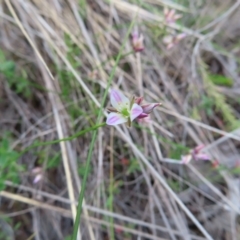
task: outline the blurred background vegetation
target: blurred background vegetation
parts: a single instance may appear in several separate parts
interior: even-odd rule
[[[240,1],[226,0],[128,0],[1,0],[0,5],[0,199],[0,240],[71,240],[77,202],[84,174],[88,175],[81,219],[79,239],[88,240],[109,240],[191,239],[238,240],[240,235],[240,187],[239,183],[240,163],[240,77],[240,54],[239,25]],[[127,96],[144,96],[145,102],[161,102],[162,106],[154,110],[149,123],[134,123],[130,129],[123,125],[118,128],[107,126],[98,129],[89,169],[86,162],[93,133],[92,129],[96,126],[101,103],[107,84],[111,81],[111,88],[120,89]],[[204,151],[209,155],[209,161],[192,160],[189,164],[182,164],[181,159],[199,144],[204,144]],[[129,31],[136,29],[144,38],[144,51],[134,52]],[[179,17],[171,22],[166,16],[170,11]],[[91,129],[83,134],[74,136],[85,129]],[[108,97],[104,108],[110,106]],[[121,46],[123,50],[118,63]],[[71,138],[66,141],[58,141],[64,138]],[[101,122],[105,122],[105,117],[101,117]]]

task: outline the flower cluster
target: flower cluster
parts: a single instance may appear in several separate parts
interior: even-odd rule
[[[163,42],[167,47],[168,50],[172,48],[178,44],[182,39],[186,37],[186,33],[176,33],[174,30],[174,32],[169,35],[168,35],[163,38]],[[164,16],[165,22],[169,25],[171,25],[175,23],[176,21],[177,20],[181,18],[182,16],[181,14],[177,14],[175,10],[174,9],[170,9],[166,8],[164,10]]]
[[[167,24],[172,24],[176,22],[176,20],[180,19],[183,16],[180,14],[176,14],[176,11],[174,9],[170,9],[170,10],[167,8],[165,8],[164,11],[164,17]]]
[[[115,90],[112,90],[110,94],[110,99],[112,107],[108,108],[109,114],[107,117],[107,119],[106,123],[109,125],[117,125],[123,123],[127,123],[129,127],[131,126],[131,122],[136,119],[139,120],[146,118],[148,118],[150,113],[151,113],[154,108],[160,105],[160,103],[156,103],[142,104],[143,100],[143,97],[134,97],[130,100],[119,91]]]
[[[190,150],[189,154],[182,156],[182,161],[180,161],[184,164],[185,164],[189,163],[192,160],[210,160],[210,156],[205,153],[202,153],[201,150],[204,149],[205,146],[204,145],[200,145],[194,148],[195,149]]]
[[[178,34],[168,35],[163,38],[163,42],[167,47],[168,50],[172,48],[178,44],[181,40],[187,36],[186,33],[182,33]]]
[[[144,39],[143,35],[139,33],[137,29],[136,29],[132,32],[131,36],[131,40],[132,46],[135,52],[140,52],[144,50]]]

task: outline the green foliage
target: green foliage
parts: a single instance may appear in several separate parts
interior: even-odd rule
[[[204,109],[206,112],[207,116],[212,117],[214,113],[213,109],[215,105],[214,99],[209,97],[205,95],[203,95],[202,98],[200,105],[200,108]]]
[[[13,226],[13,222],[11,218],[3,216],[0,217],[0,240],[12,240],[12,237],[9,236],[9,233],[12,229],[15,233],[21,226],[21,222],[18,222]],[[12,225],[13,227],[11,227]],[[0,214],[1,215],[1,212]]]
[[[79,165],[78,172],[81,177],[83,177],[85,172],[86,172],[87,170],[89,175],[92,171],[92,167],[90,165],[88,169],[86,167],[86,163],[83,163]]]
[[[3,51],[0,50],[0,72],[3,73],[7,74],[11,74],[11,72],[15,70],[15,66],[14,62],[10,61],[7,61],[3,52]]]
[[[59,152],[55,153],[52,154],[50,150],[49,152],[47,147],[43,149],[36,151],[34,151],[34,154],[38,160],[37,162],[40,166],[44,166],[45,169],[51,169],[55,168],[60,164],[61,160],[61,154]],[[32,146],[37,145],[42,146],[40,145],[45,143],[37,140],[35,140]]]
[[[229,78],[222,75],[214,74],[209,74],[209,80],[216,85],[220,85],[230,87],[234,86],[233,85],[233,80]]]
[[[127,222],[126,227],[130,229],[135,229],[136,225],[133,223],[128,223]],[[130,239],[131,239],[132,235],[130,232],[125,232],[124,230],[124,234],[125,238]]]
[[[79,9],[80,15],[84,18],[85,18],[87,13],[86,8],[86,0],[79,0]]]
[[[44,166],[45,170],[57,168],[61,162],[61,154],[59,152],[51,154],[51,152],[49,155],[49,150],[48,152],[46,148],[45,149],[38,151],[34,151],[36,156],[38,160],[38,164],[41,164],[39,165]],[[37,145],[42,146],[40,145],[44,143],[39,141],[34,141],[34,145]]]
[[[5,58],[2,57],[3,55],[1,57],[2,52],[0,50],[0,56],[1,58],[0,59],[1,63],[0,68],[0,72],[7,74],[5,75],[10,75],[12,71],[16,70],[15,69],[15,65],[14,62],[10,61],[6,61]]]
[[[173,144],[175,145],[171,145],[170,156],[170,158],[175,159],[181,159],[181,156],[186,154],[189,150],[190,149],[180,144]]]
[[[72,90],[71,83],[72,82],[74,77],[72,73],[70,71],[62,69],[58,71],[58,77],[62,92],[61,91],[61,96],[63,97],[65,101],[69,101],[71,94]]]
[[[48,159],[46,169],[50,169],[55,168],[61,163],[61,155],[62,154],[58,153]]]
[[[119,187],[120,188],[123,184],[123,181],[122,180],[114,181],[113,179],[113,185],[110,193],[110,188],[109,191],[109,197],[108,197],[106,202],[106,206],[108,209],[111,205],[113,201],[114,195],[118,194],[120,191]]]
[[[20,154],[10,148],[9,140],[7,135],[5,135],[0,141],[0,190],[2,190],[5,188],[5,184],[3,183],[7,180],[11,180],[13,182],[18,182],[19,180],[19,174],[22,170],[23,172],[23,167],[17,163],[17,160],[20,156]]]
[[[67,54],[67,58],[68,60],[71,64],[74,69],[76,69],[81,66],[81,62],[80,61],[76,61],[76,57],[79,57],[81,54],[81,49],[73,43],[69,35],[65,34],[65,37],[64,35],[65,42],[68,48]]]
[[[172,189],[176,192],[180,191],[180,186],[181,182],[173,179],[167,179],[167,182],[171,188]]]
[[[62,90],[61,94],[64,98],[65,101],[69,101],[71,99],[70,97],[73,90],[73,86],[75,77],[74,76],[72,72],[67,69],[57,69],[58,77],[60,83],[61,89]],[[65,33],[64,39],[66,44],[68,48],[67,53],[67,59],[70,63],[74,69],[76,69],[81,65],[80,62],[76,61],[75,57],[80,56],[81,52],[79,48],[72,42],[70,37],[66,34]]]
[[[235,128],[240,126],[240,124],[239,122],[234,115],[231,107],[226,101],[226,97],[219,93],[215,87],[214,83],[212,81],[209,72],[207,71],[207,67],[202,61],[200,67],[201,72],[204,82],[205,89],[209,98],[210,98],[214,101],[214,105],[215,109],[221,113],[225,122],[226,122],[227,126],[228,129],[231,130],[235,129]]]
[[[201,119],[201,115],[200,117],[198,106],[197,107],[193,107],[191,111],[191,118],[196,119],[194,120],[200,121]]]
[[[72,104],[74,105],[70,105],[68,108],[68,113],[70,114],[71,118],[73,121],[77,119],[78,118],[80,117],[78,116],[84,116],[88,117],[88,115],[84,112],[83,112],[81,108],[80,109],[78,104]]]
[[[21,222],[17,222],[15,226],[14,227],[15,232],[17,230],[21,227],[22,223]]]
[[[151,132],[151,130],[149,128],[136,124],[133,123],[133,125],[136,129],[137,128],[144,130],[149,134],[152,136],[154,136],[160,141],[164,143],[168,144],[168,145],[171,149],[170,157],[172,158],[179,159],[181,155],[183,155],[189,151],[190,150],[189,148],[185,146],[180,143],[177,143],[173,142],[173,141],[161,136],[161,135]],[[140,146],[137,147],[142,151],[143,151],[143,148]],[[168,123],[169,125],[172,124],[170,121]]]
[[[12,240],[12,237],[8,236],[8,233],[3,230],[5,229],[1,229],[1,224],[0,226],[0,240]]]
[[[228,172],[230,172],[230,173],[239,175],[240,173],[240,167],[236,167],[234,168]]]
[[[21,94],[25,97],[28,98],[31,96],[31,92],[30,87],[31,84],[27,78],[27,74],[24,70],[18,71],[17,71],[15,63],[12,61],[10,61],[6,60],[4,53],[0,50],[0,73],[4,75],[8,82],[10,87],[14,89],[17,94]]]
[[[133,158],[130,160],[130,163],[126,173],[127,175],[131,175],[129,174],[136,172],[134,171],[138,171],[140,170],[140,166],[137,159]]]
[[[69,235],[65,237],[64,240],[72,240],[72,239],[71,235]]]

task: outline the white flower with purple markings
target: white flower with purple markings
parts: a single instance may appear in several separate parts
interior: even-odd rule
[[[158,103],[152,103],[143,105],[141,104],[143,99],[142,97],[138,98],[133,97],[131,101],[125,96],[120,92],[116,90],[112,90],[110,94],[110,99],[112,106],[111,108],[108,108],[109,114],[107,117],[107,119],[106,123],[109,125],[117,125],[123,123],[127,123],[129,127],[131,126],[131,122],[136,119],[142,119],[148,117],[149,115],[155,107],[161,105]]]
[[[110,112],[107,118],[107,122],[105,122],[109,125],[117,125],[123,123],[128,123],[128,126],[131,126],[131,122],[144,112],[141,106],[131,101],[125,96],[120,92],[116,90],[112,90],[110,96],[110,100],[113,107],[108,109]]]

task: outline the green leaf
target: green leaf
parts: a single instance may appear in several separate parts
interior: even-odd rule
[[[61,159],[60,154],[57,154],[51,158],[50,159],[47,163],[47,167],[45,168],[49,169],[57,167],[60,163]]]
[[[91,166],[90,165],[88,169],[86,168],[86,164],[84,163],[85,164],[80,164],[80,166],[78,170],[79,175],[82,177],[84,176],[86,170],[88,170],[87,174],[89,174],[92,170]]]
[[[188,148],[184,147],[186,146],[178,145],[174,145],[176,146],[171,146],[170,158],[175,159],[181,159],[181,156],[186,154],[188,152]]]
[[[132,173],[141,169],[137,159],[131,159],[130,162],[130,164],[127,170],[126,174],[128,175]]]
[[[213,83],[216,85],[220,85],[230,87],[234,86],[233,85],[233,80],[225,76],[216,74],[209,74],[209,78],[212,82]]]
[[[2,189],[3,191],[5,187],[4,180],[0,179],[0,192]]]
[[[9,135],[5,132],[3,139],[0,140],[0,190],[3,190],[5,186],[4,182],[7,180],[11,180],[11,181],[16,183],[19,182],[19,173],[23,170],[22,166],[17,163],[17,159],[19,158],[20,154],[17,152],[11,149],[9,142]]]
[[[71,240],[71,238],[72,240],[71,235],[69,235],[65,237],[64,240]]]
[[[109,207],[113,201],[113,195],[111,195],[107,198],[106,203],[107,208],[109,208]]]
[[[14,71],[15,67],[15,66],[14,62],[10,61],[7,61],[0,64],[0,72],[4,72],[3,73],[10,71]]]

